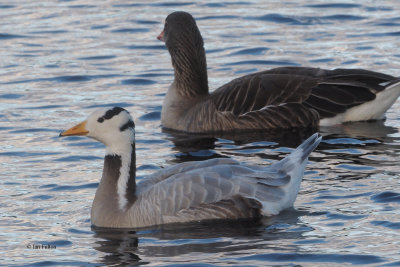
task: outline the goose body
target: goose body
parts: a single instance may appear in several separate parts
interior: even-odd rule
[[[126,228],[141,227],[170,223],[186,222],[211,219],[226,219],[251,218],[278,214],[282,210],[292,206],[297,196],[307,160],[309,155],[322,140],[316,133],[310,137],[287,157],[269,166],[254,166],[240,163],[232,159],[224,158],[214,159],[198,162],[187,162],[163,169],[142,179],[137,185],[135,180],[136,164],[134,123],[128,112],[121,108],[117,107],[110,109],[103,109],[96,111],[85,121],[60,134],[61,136],[84,135],[95,139],[106,144],[106,154],[104,160],[103,174],[92,205],[91,216],[92,224],[99,227]]]
[[[175,77],[165,96],[162,108],[161,120],[163,128],[193,133],[242,131],[251,130],[286,129],[302,127],[310,127],[314,128],[320,125],[327,126],[346,122],[382,119],[386,111],[396,100],[400,94],[400,78],[381,73],[359,69],[344,69],[326,70],[318,68],[304,67],[281,67],[247,75],[234,80],[209,93],[206,58],[202,37],[194,19],[191,15],[185,12],[174,12],[167,16],[164,29],[157,39],[164,41],[171,57]]]

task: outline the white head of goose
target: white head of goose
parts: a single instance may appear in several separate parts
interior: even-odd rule
[[[199,162],[187,162],[163,169],[145,178],[137,184],[135,180],[135,134],[133,120],[127,111],[118,107],[110,109],[104,109],[96,111],[85,121],[61,133],[60,136],[84,135],[98,140],[106,145],[106,152],[102,177],[93,202],[91,213],[92,224],[99,227],[126,228],[142,227],[170,223],[174,223],[213,219],[226,219],[249,218],[273,215],[277,214],[282,210],[292,206],[297,196],[307,160],[309,155],[322,140],[317,133],[310,137],[287,157],[269,166],[254,166],[243,164],[231,159],[223,158],[207,160]]]
[[[171,57],[175,75],[174,81],[168,90],[163,104],[161,117],[163,128],[194,133],[239,131],[250,130],[284,129],[335,125],[345,122],[374,120],[383,118],[386,111],[396,100],[400,94],[400,79],[386,74],[360,69],[344,69],[326,70],[317,68],[301,67],[280,67],[240,77],[220,87],[210,94],[208,88],[206,59],[202,37],[194,19],[191,15],[185,12],[173,12],[166,19],[164,29],[157,39],[165,42]]]

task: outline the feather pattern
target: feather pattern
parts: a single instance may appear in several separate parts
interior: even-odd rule
[[[380,118],[383,114],[394,102],[400,94],[400,79],[386,74],[360,69],[341,69],[329,70],[307,67],[280,67],[247,75],[236,79],[222,86],[211,93],[208,92],[206,60],[202,37],[194,19],[190,14],[183,12],[174,12],[167,17],[163,33],[165,42],[171,57],[175,73],[174,81],[170,87],[164,100],[161,117],[163,128],[194,133],[281,129],[305,127],[317,128],[320,120],[324,120],[324,124]],[[360,112],[354,116],[355,107],[371,103],[382,106],[375,114],[364,114]],[[395,88],[388,97],[394,101],[382,101],[375,103],[377,96],[391,86]],[[345,114],[350,111],[354,114],[350,117]],[[179,56],[185,53],[185,57]]]
[[[146,177],[140,182],[136,184],[135,178],[136,162],[134,131],[134,127],[121,127],[133,120],[127,111],[123,110],[108,119],[98,120],[109,111],[100,110],[95,112],[84,122],[62,133],[61,136],[78,135],[86,135],[102,142],[106,145],[106,154],[104,162],[103,174],[93,202],[91,213],[91,220],[94,225],[101,227],[141,227],[169,223],[174,223],[213,219],[227,219],[250,218],[277,214],[282,210],[292,206],[298,193],[306,164],[309,154],[314,150],[321,140],[317,133],[311,136],[289,155],[281,160],[269,166],[255,165],[249,165],[227,158],[220,158],[197,162],[187,162],[166,168]]]
[[[162,223],[179,222],[207,219],[234,218],[244,218],[244,214],[263,215],[275,215],[283,209],[291,206],[295,200],[308,156],[321,140],[318,135],[314,134],[286,158],[270,166],[254,166],[243,164],[231,159],[215,159],[199,162],[187,162],[160,171],[146,178],[137,185],[139,202],[146,201],[152,203],[162,219]],[[231,205],[236,206],[233,210]]]

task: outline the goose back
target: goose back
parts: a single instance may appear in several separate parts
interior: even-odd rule
[[[129,212],[138,216],[142,215],[151,220],[149,224],[184,222],[208,219],[231,219],[277,215],[281,210],[292,206],[296,198],[307,160],[308,156],[322,140],[315,133],[288,156],[280,161],[270,166],[258,166],[243,164],[231,159],[213,159],[201,162],[189,162],[165,169],[149,177],[144,181],[138,184],[138,201],[136,206],[143,208],[139,213],[136,208]],[[150,202],[152,211],[155,217],[151,219],[145,211]]]
[[[193,17],[189,14],[184,12],[175,12],[168,15],[163,32],[168,32],[165,42],[171,56],[175,73],[175,79],[168,91],[162,108],[162,124],[164,128],[194,133],[243,131],[256,130],[285,129],[304,127],[317,128],[321,120],[326,124],[334,124],[349,121],[368,120],[381,118],[383,114],[394,102],[400,94],[400,79],[386,74],[360,69],[344,69],[326,70],[318,68],[304,67],[281,67],[247,75],[236,79],[222,86],[209,94],[207,83],[206,63],[202,37]],[[369,105],[380,106],[374,113],[363,114],[363,111],[369,109]],[[376,98],[388,87],[392,88],[391,93],[384,97]]]

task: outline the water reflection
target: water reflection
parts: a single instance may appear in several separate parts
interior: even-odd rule
[[[314,133],[319,132],[323,135],[325,140],[343,138],[353,138],[361,140],[365,140],[372,139],[378,141],[375,143],[381,142],[394,141],[390,135],[399,132],[398,128],[386,125],[384,120],[348,123],[345,124],[311,129],[312,128],[290,130],[262,131],[243,132],[231,133],[201,134],[191,134],[163,129],[163,133],[167,134],[166,138],[174,143],[176,149],[183,152],[194,151],[201,149],[213,149],[217,146],[216,142],[220,139],[232,141],[232,145],[241,145],[264,141],[287,147],[296,147],[308,137]]]
[[[191,134],[163,129],[163,132],[167,135],[167,139],[173,142],[177,150],[183,151],[203,149],[212,149],[216,146],[215,142],[219,140],[230,140],[235,146],[264,141],[282,146],[292,147],[296,147],[319,129],[315,128],[301,128],[299,129],[284,130],[254,131],[249,132],[249,131],[230,133],[197,134]]]
[[[107,265],[107,266],[116,264],[123,265],[137,265],[141,259],[138,255],[138,237],[135,231],[129,230],[105,229],[97,228],[93,227],[92,230],[95,232],[94,237],[98,240],[94,242],[94,249],[106,254],[101,258],[100,262]]]
[[[376,120],[378,121],[362,122],[356,122],[339,125],[328,127],[321,127],[320,130],[322,134],[331,135],[333,138],[348,137],[364,139],[375,139],[381,141],[379,142],[390,141],[387,139],[392,139],[389,135],[400,132],[397,128],[385,125],[385,120]]]
[[[111,229],[92,227],[96,239],[94,249],[106,253],[102,258],[101,262],[108,265],[117,264],[129,264],[134,265],[150,263],[156,258],[170,257],[178,257],[195,253],[224,253],[232,255],[244,249],[264,249],[279,246],[279,240],[299,240],[304,233],[314,230],[299,221],[299,217],[309,213],[302,211],[296,211],[292,209],[283,212],[277,216],[253,220],[219,220],[157,226],[149,228],[131,229]],[[285,251],[294,251],[286,247]]]

